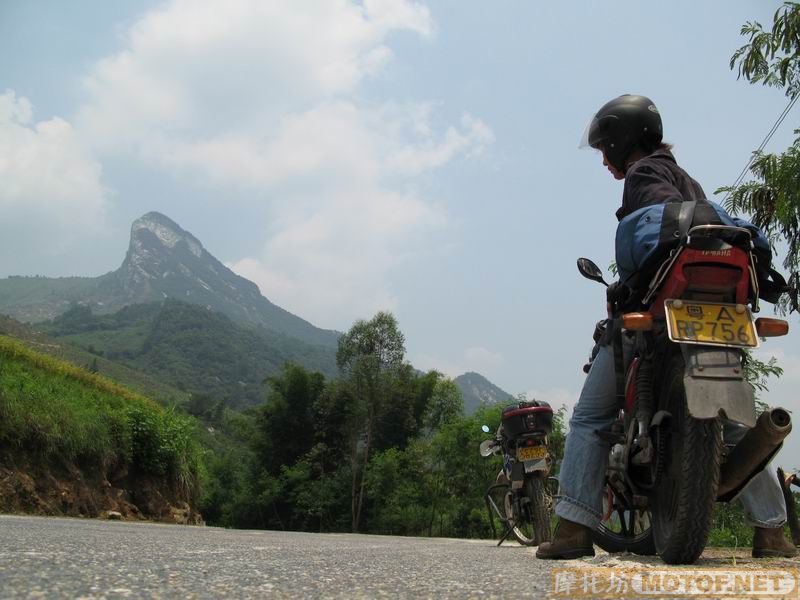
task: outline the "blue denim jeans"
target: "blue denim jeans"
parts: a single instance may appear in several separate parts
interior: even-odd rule
[[[594,528],[600,523],[602,512],[602,500],[609,449],[608,443],[598,437],[594,432],[609,426],[618,415],[613,350],[610,345],[600,348],[587,377],[569,423],[564,456],[559,477],[560,489],[555,511],[559,517]],[[751,525],[768,528],[782,527],[786,520],[786,510],[782,491],[775,472],[769,465],[751,480],[738,497],[744,509],[746,518]],[[738,441],[746,431],[746,427],[727,421],[722,429],[726,441]]]

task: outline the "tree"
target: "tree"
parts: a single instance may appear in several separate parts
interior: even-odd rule
[[[264,380],[272,387],[267,400],[262,406],[256,409],[257,437],[254,445],[264,471],[272,475],[279,474],[283,466],[292,465],[313,447],[315,426],[314,413],[315,405],[325,389],[325,379],[321,373],[306,371],[302,366],[286,363],[281,374]]]
[[[439,379],[435,385],[425,413],[425,425],[432,431],[437,430],[444,425],[452,421],[463,414],[464,404],[461,392],[456,384],[449,378]]]
[[[379,418],[386,409],[396,380],[402,366],[405,352],[404,338],[393,315],[386,312],[379,312],[369,321],[359,320],[339,340],[337,352],[337,364],[345,380],[351,388],[357,409],[354,413],[355,420],[351,445],[351,466],[352,470],[351,501],[352,531],[358,531],[363,507],[365,478]]]
[[[782,239],[788,244],[788,253],[782,265],[790,272],[789,282],[791,290],[780,302],[782,308],[797,312],[800,283],[800,129],[795,129],[797,138],[785,152],[778,154],[765,153],[760,150],[755,151],[749,169],[755,179],[738,185],[720,188],[716,193],[727,192],[726,208],[734,213],[743,212],[751,214],[754,222],[775,242]],[[748,22],[741,28],[741,35],[749,37],[749,42],[737,50],[731,58],[731,69],[738,69],[738,75],[751,83],[782,88],[793,103],[800,94],[800,3],[786,2],[774,13],[772,29],[767,31],[757,22]]]

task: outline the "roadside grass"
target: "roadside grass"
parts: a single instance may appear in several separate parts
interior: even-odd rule
[[[0,335],[0,447],[13,456],[15,452],[45,462],[66,461],[85,467],[99,467],[106,473],[125,467],[133,473],[161,478],[185,499],[196,496],[201,460],[201,450],[195,439],[195,420],[166,410],[153,401],[127,389],[102,376],[32,350],[20,342]]]

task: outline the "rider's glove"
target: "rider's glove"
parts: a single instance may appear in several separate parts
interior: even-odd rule
[[[618,280],[609,285],[607,289],[607,301],[612,304],[617,303],[623,303],[630,297],[631,289]]]

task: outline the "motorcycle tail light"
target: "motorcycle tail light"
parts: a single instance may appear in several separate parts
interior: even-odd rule
[[[623,315],[623,327],[628,330],[645,331],[653,330],[653,317],[651,313],[647,312],[635,312],[633,313],[628,313]]]
[[[743,272],[738,268],[718,265],[714,266],[695,265],[691,266],[683,266],[683,273],[691,287],[712,292],[727,292],[734,289],[743,276]]]
[[[773,337],[782,336],[788,334],[789,328],[788,322],[784,320],[772,318],[758,318],[755,322],[757,332],[760,337]]]

